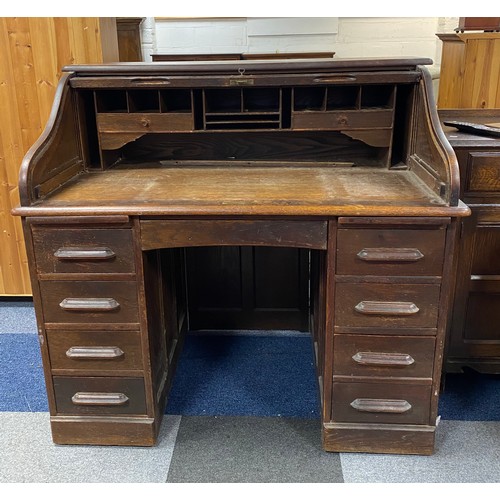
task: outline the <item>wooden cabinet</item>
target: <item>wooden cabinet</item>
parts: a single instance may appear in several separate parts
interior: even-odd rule
[[[67,67],[59,85],[50,126],[24,159],[20,180],[21,205],[14,212],[23,218],[54,439],[58,443],[154,445],[187,326],[207,311],[230,322],[253,316],[264,326],[274,327],[276,303],[296,321],[307,311],[304,327],[311,332],[320,394],[323,446],[325,450],[431,454],[434,448],[442,358],[454,272],[454,247],[460,219],[471,212],[459,199],[458,167],[452,149],[444,139],[430,91],[429,59],[289,60],[154,63],[150,65],[87,65]],[[248,287],[219,275],[221,293],[212,296],[195,291],[215,280],[221,258],[232,261],[233,274],[251,275]],[[484,174],[472,182],[473,189],[482,189],[494,165],[483,161]],[[186,294],[186,280],[196,284]],[[262,273],[279,255],[281,261]]]
[[[116,20],[119,54],[119,58],[120,62],[139,62],[143,60],[142,54],[141,37],[140,26],[144,18],[138,18],[128,17],[122,18],[118,17]]]
[[[459,242],[457,283],[445,367],[447,371],[458,372],[467,366],[486,373],[500,373],[500,186],[499,182],[500,166],[500,139],[461,133],[452,127],[445,127],[446,135],[457,153],[461,174],[461,195],[472,210],[472,215],[461,222],[461,233]],[[500,110],[457,110],[440,110],[441,119],[465,121],[488,124],[500,122]]]
[[[438,108],[442,109],[461,108],[500,108],[500,32],[471,32],[465,33],[437,34],[443,44],[438,99]]]

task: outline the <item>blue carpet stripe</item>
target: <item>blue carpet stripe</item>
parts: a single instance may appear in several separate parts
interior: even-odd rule
[[[21,412],[43,412],[48,411],[46,392],[40,351],[37,334],[0,334],[0,411]]]
[[[185,415],[223,415],[276,416],[306,418],[319,418],[319,405],[311,341],[308,337],[268,337],[206,335],[200,336],[192,335],[187,337],[184,349],[179,362],[167,408],[167,413]]]
[[[310,338],[297,336],[283,337],[266,336],[188,335],[179,362],[167,408],[166,413],[179,415],[262,416],[276,416],[304,418],[317,418],[320,414]],[[4,334],[0,338],[0,411],[19,412],[44,412],[48,410],[39,345],[36,334]],[[444,420],[500,421],[500,375],[481,375],[472,370],[464,374],[447,374],[444,393],[440,397],[439,413]]]

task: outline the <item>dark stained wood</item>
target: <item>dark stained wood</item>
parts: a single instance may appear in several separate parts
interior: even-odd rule
[[[455,150],[459,161],[462,186],[462,196],[471,204],[472,216],[461,222],[457,256],[458,262],[451,321],[446,351],[445,368],[451,372],[460,372],[465,367],[472,367],[480,372],[493,373],[500,373],[500,331],[497,326],[500,319],[498,315],[500,291],[498,256],[500,248],[500,196],[498,184],[498,161],[500,157],[500,142],[498,138],[479,136],[461,132],[451,127],[446,127],[445,131],[448,139]],[[455,120],[489,124],[500,122],[500,109],[446,109],[439,112],[442,120]]]
[[[428,425],[431,389],[429,384],[425,385],[388,383],[365,383],[351,382],[349,383],[333,383],[333,391],[332,420],[336,422],[391,423]],[[392,406],[396,406],[397,411],[388,411],[392,405],[388,402],[395,402]],[[373,401],[356,401],[360,399]]]
[[[46,126],[42,134],[25,156],[21,170],[19,190],[21,200],[23,204],[30,204],[40,198],[45,196],[80,172],[84,167],[80,152],[75,111],[67,83],[69,75],[65,74],[61,79],[56,92],[54,105]]]
[[[343,334],[334,336],[334,379],[338,380],[342,377],[389,377],[393,378],[406,377],[417,377],[431,380],[433,373],[433,355],[435,347],[435,338],[429,337],[405,337],[362,335],[349,335]]]
[[[40,207],[19,208],[16,213],[20,215],[58,215],[76,213],[83,215],[122,213],[126,211],[131,214],[185,216],[245,215],[262,216],[324,216],[342,215],[415,216],[419,215],[436,216],[466,215],[470,212],[466,206],[449,207],[441,201],[429,190],[423,189],[419,179],[410,171],[391,171],[368,168],[278,168],[240,167],[236,176],[233,168],[173,168],[167,168],[114,169],[101,173],[90,173],[81,176],[53,195]],[[353,194],[349,188],[354,182],[357,186],[354,193],[364,202],[353,206]]]
[[[75,372],[79,371],[99,375],[104,371],[110,372],[128,370],[134,370],[142,372],[142,352],[139,332],[113,331],[71,331],[47,330],[47,340],[53,373],[63,374],[60,370],[68,370],[65,374],[74,374],[69,371]],[[83,349],[87,350],[86,354]]]
[[[363,60],[204,61],[71,67],[61,81],[47,129],[25,158],[20,178],[21,206],[13,212],[24,220],[54,440],[59,443],[152,445],[156,440],[186,329],[207,327],[205,309],[221,324],[231,318],[229,309],[238,310],[236,324],[283,327],[286,314],[292,326],[311,330],[319,385],[325,450],[428,454],[432,453],[445,332],[450,314],[458,218],[471,212],[459,199],[459,167],[441,129],[432,95],[427,59],[397,58]],[[479,154],[466,196],[478,202],[496,190],[494,161]],[[483,280],[492,251],[477,251],[471,293],[495,293],[498,279]],[[495,213],[487,210],[475,223],[484,226],[483,240],[496,244],[488,227],[496,224]],[[468,317],[488,316],[472,304]]]
[[[326,222],[316,221],[228,221],[221,220],[215,221],[182,221],[142,220],[141,225],[141,238],[143,251],[158,248],[167,248],[218,245],[255,245],[325,249],[327,243]]]
[[[317,129],[324,130],[348,130],[352,128],[378,128],[391,127],[393,119],[393,110],[359,110],[357,111],[335,111],[315,112],[311,111],[303,112],[292,112],[292,128],[296,130],[313,130]]]
[[[500,17],[459,17],[459,24],[455,31],[466,31],[470,30],[474,31],[478,30],[491,31],[500,31]]]
[[[323,427],[323,446],[325,450],[336,452],[357,452],[380,453],[432,455],[434,450],[435,430],[434,426],[410,425],[370,424],[338,423],[325,423]]]
[[[309,331],[308,321],[309,305],[308,296],[309,252],[304,249],[267,247],[236,247],[219,246],[207,248],[187,248],[187,277],[189,301],[189,319],[190,329],[233,330],[249,330],[264,329]]]
[[[433,229],[339,229],[338,234],[337,263],[337,273],[341,275],[375,275],[408,276],[418,275],[431,276],[440,276],[442,272],[445,231],[440,225]]]
[[[241,53],[209,54],[166,54],[162,53],[156,54],[152,54],[152,58],[153,62],[176,61],[183,61],[238,60],[251,60],[256,59],[260,60],[265,59],[299,59],[324,58],[333,57],[335,53],[333,52],[281,52],[279,53]]]
[[[135,132],[140,133],[149,133],[154,132],[159,133],[181,131],[190,131],[194,129],[193,118],[190,113],[137,113],[133,114],[113,113],[99,113],[97,116],[97,126],[100,133],[103,134],[110,133],[119,134]],[[101,146],[103,137],[101,134]]]
[[[134,273],[135,267],[131,231],[126,229],[104,229],[60,228],[54,229],[45,227],[36,226],[32,228],[36,251],[36,259],[37,271],[42,274],[47,273]],[[101,250],[96,256],[88,253],[97,250]]]
[[[54,386],[57,414],[78,415],[136,414],[136,415],[146,414],[146,406],[144,388],[144,382],[142,378],[88,377],[66,377],[54,376]]]
[[[437,323],[440,286],[419,284],[412,285],[392,284],[365,284],[337,283],[336,294],[335,324],[339,327],[347,326],[354,327],[391,328],[395,329],[402,328],[435,328]],[[368,314],[365,313],[368,307]]]
[[[143,60],[142,55],[141,43],[140,26],[144,18],[136,18],[130,17],[120,18],[116,18],[116,26],[118,42],[119,60],[122,62],[138,62]]]
[[[143,417],[139,418],[135,417],[108,416],[100,418],[95,416],[58,416],[50,417],[52,437],[55,444],[100,445],[143,446],[153,446],[156,441],[156,433],[153,419]]]
[[[150,74],[156,76],[166,74],[179,74],[183,75],[198,74],[207,74],[214,75],[220,73],[239,75],[239,69],[245,69],[245,73],[267,73],[270,69],[274,73],[316,73],[361,70],[375,70],[382,68],[386,71],[397,70],[403,71],[414,70],[419,66],[432,64],[432,60],[425,58],[411,58],[389,57],[384,59],[377,58],[345,59],[327,58],[296,61],[292,60],[288,61],[261,60],[253,61],[215,61],[206,62],[202,61],[188,62],[152,63],[141,63],[132,65],[126,64],[78,65],[66,66],[62,71],[72,71],[85,76],[93,75],[97,76],[127,74],[137,75]]]
[[[103,78],[96,75],[85,76],[80,74],[71,79],[70,84],[71,88],[104,90],[113,89],[155,89],[162,90],[173,84],[177,88],[187,89],[198,88],[216,88],[230,86],[245,86],[255,84],[265,86],[298,85],[335,84],[339,83],[380,84],[417,83],[421,77],[420,71],[414,70],[399,70],[394,67],[394,71],[380,72],[375,71],[357,72],[353,75],[353,71],[345,72],[337,72],[321,75],[306,73],[278,74],[266,73],[268,74],[253,73],[250,77],[246,76],[242,77],[239,72],[214,74],[209,76],[195,73],[191,75],[171,73],[162,76],[154,73],[140,73],[133,76],[119,73],[110,78]],[[241,64],[237,64],[241,68]]]
[[[476,153],[470,153],[470,175],[466,189],[468,191],[475,192],[479,191],[492,192],[500,192],[500,152],[494,153],[491,152],[485,153],[480,152]]]
[[[42,301],[45,313],[45,323],[133,323],[138,321],[138,308],[136,282],[88,281],[42,281],[40,285],[42,293]],[[71,302],[67,307],[63,302],[66,299],[76,299],[83,302],[83,304],[78,303],[72,306]]]

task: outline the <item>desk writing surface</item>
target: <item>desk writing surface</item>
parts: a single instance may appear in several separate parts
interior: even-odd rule
[[[60,209],[99,213],[100,209],[122,210],[132,214],[149,214],[157,212],[169,215],[257,214],[266,215],[326,215],[344,213],[363,213],[373,207],[380,207],[381,214],[393,212],[398,215],[415,207],[426,207],[431,213],[433,209],[450,210],[412,171],[395,171],[358,167],[345,168],[329,167],[318,168],[282,167],[267,168],[253,167],[182,167],[145,167],[130,169],[118,168],[102,172],[84,173],[43,201],[37,208],[50,210],[52,214]]]

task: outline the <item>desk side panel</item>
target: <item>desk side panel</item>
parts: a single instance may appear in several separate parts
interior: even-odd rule
[[[66,73],[59,82],[51,113],[45,129],[39,138],[24,157],[21,167],[19,182],[21,205],[28,206],[50,193],[83,170],[83,163],[75,103],[68,81],[71,75]]]

